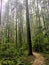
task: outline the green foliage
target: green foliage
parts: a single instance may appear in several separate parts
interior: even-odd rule
[[[42,34],[41,36],[37,34],[38,35],[35,35],[33,42],[34,40],[33,44],[34,42],[33,47],[34,51],[43,52],[49,51],[49,45],[47,37],[44,37]]]
[[[0,63],[2,65],[15,65],[14,60],[2,59],[1,58]]]
[[[45,59],[45,64],[48,65],[49,65],[49,53],[42,53],[42,54]]]
[[[33,47],[34,51],[39,51],[37,52],[43,51],[43,38],[41,36],[37,35],[36,35],[34,39],[34,43]]]
[[[34,37],[33,42],[33,50],[36,51],[40,52],[44,52],[49,50],[49,46],[48,39],[47,37],[43,35],[43,31],[41,27],[39,29],[41,30],[38,30]]]
[[[3,44],[2,42],[0,50],[0,65],[17,65],[15,64],[20,65],[31,65],[31,63],[30,62],[26,62],[24,61],[24,57],[27,57],[28,53],[27,48],[27,44],[23,44],[23,46],[19,48],[17,48],[15,47],[15,43],[5,43]]]

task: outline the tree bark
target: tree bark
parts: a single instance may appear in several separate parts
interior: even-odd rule
[[[27,31],[27,42],[29,46],[29,55],[32,55],[32,47],[31,36],[30,28],[29,17],[29,13],[28,4],[28,0],[26,0],[26,19]]]

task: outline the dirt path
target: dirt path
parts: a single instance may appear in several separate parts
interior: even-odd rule
[[[31,65],[45,65],[45,61],[44,63],[45,60],[43,56],[41,54],[37,53],[34,52],[33,55],[35,56],[35,60],[33,64]]]

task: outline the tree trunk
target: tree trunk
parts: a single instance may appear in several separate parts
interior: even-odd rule
[[[26,19],[27,31],[27,42],[29,46],[29,55],[32,55],[32,47],[31,36],[30,28],[29,17],[29,13],[28,4],[28,0],[26,0]]]
[[[17,48],[17,14],[16,14],[16,48]],[[17,12],[16,12],[17,13]]]

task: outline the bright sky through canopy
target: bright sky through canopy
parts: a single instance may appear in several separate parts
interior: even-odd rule
[[[2,10],[3,12],[6,4],[6,2],[9,0],[2,0]]]
[[[0,1],[0,11],[1,9],[1,0]]]
[[[9,0],[2,0],[2,1],[5,6],[5,3]]]

